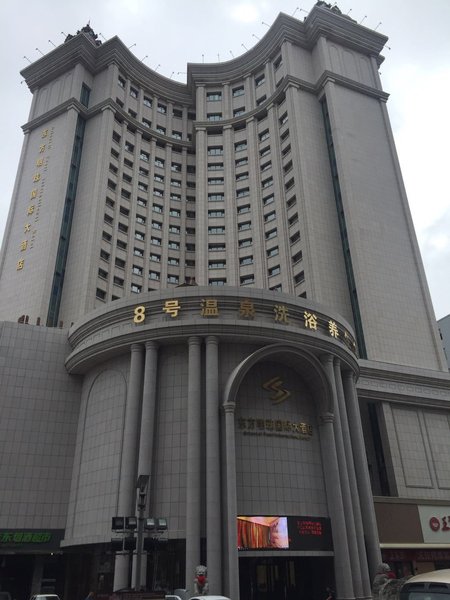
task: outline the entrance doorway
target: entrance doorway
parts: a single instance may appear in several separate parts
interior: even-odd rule
[[[324,600],[327,596],[326,587],[334,587],[333,557],[287,557],[241,557],[239,561],[240,597],[246,600]]]

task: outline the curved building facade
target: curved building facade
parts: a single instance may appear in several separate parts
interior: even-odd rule
[[[177,83],[146,68],[117,37],[102,44],[88,26],[22,71],[33,98],[0,260],[0,336],[3,431],[8,450],[0,474],[0,553],[4,557],[0,585],[19,597],[50,588],[70,600],[93,588],[100,594],[131,587],[156,591],[184,588],[192,592],[195,566],[207,565],[210,591],[253,600],[322,599],[326,586],[336,586],[338,598],[369,598],[376,565],[382,558],[391,562],[398,576],[430,567],[450,566],[450,540],[446,524],[450,478],[450,380],[408,207],[378,72],[387,38],[320,1],[303,21],[281,14],[256,46],[239,58],[216,64],[187,64],[187,84]],[[112,529],[112,517],[165,519],[159,530]],[[24,480],[33,494],[23,499]]]

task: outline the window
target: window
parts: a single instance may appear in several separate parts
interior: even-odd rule
[[[273,238],[277,236],[277,229],[275,228],[271,230],[266,232],[265,235],[265,239],[268,240]]]
[[[255,81],[255,87],[259,87],[261,85],[265,82],[265,76],[266,75],[262,74],[258,76],[257,76],[254,81]]]
[[[186,243],[186,251],[191,252],[195,252],[195,244],[191,243]]]
[[[103,279],[107,279],[108,275],[108,272],[100,268],[98,270],[98,276]]]
[[[136,119],[137,115],[138,114],[134,111],[130,109],[128,111],[129,115],[135,119]]]
[[[223,226],[210,226],[212,227],[208,227],[208,233],[211,234],[224,234],[225,232],[225,227]]]
[[[285,187],[286,191],[293,187],[294,185],[294,178],[291,178],[285,185]]]
[[[126,82],[126,81],[123,77],[119,76],[118,79],[118,83],[119,87],[124,88],[125,88]]]
[[[143,183],[139,181],[138,184],[138,188],[139,190],[147,192],[148,190],[148,185]]]
[[[224,182],[224,178],[222,177],[218,177],[214,178],[208,178],[208,184],[211,185],[222,185]]]
[[[113,281],[114,285],[116,285],[120,287],[123,287],[124,281],[124,279],[117,276],[114,276]]]
[[[223,146],[208,146],[208,155],[223,155]]]
[[[150,239],[151,244],[158,246],[161,246],[161,239],[156,237],[151,237],[151,241]]]
[[[282,56],[280,55],[274,62],[274,69],[277,70],[282,64]]]
[[[272,195],[267,196],[264,198],[263,199],[263,206],[266,206],[270,204],[274,201],[274,194],[270,194]]]
[[[269,169],[272,165],[271,166],[271,161],[269,161],[261,165],[260,170],[261,168],[261,172],[263,172]]]
[[[264,219],[265,223],[267,223],[271,221],[276,219],[276,212],[274,211],[272,211],[264,215]]]
[[[222,94],[219,90],[218,92],[207,92],[206,97],[207,101],[220,101],[222,98]]]
[[[143,100],[143,104],[146,106],[150,108],[152,107],[152,101],[149,97],[144,95]]]
[[[156,188],[154,188],[153,191],[153,195],[158,197],[162,198],[164,194],[163,195],[163,191]]]
[[[120,155],[118,151],[117,151],[113,148],[111,148],[111,155],[116,158],[119,158]]]
[[[101,259],[106,260],[104,261],[109,261],[110,255],[110,254],[103,250],[102,251],[101,249],[100,254]]]
[[[142,276],[143,272],[143,271],[142,267],[136,266],[138,265],[133,265],[132,268],[132,273],[136,275]]]
[[[189,235],[195,235],[195,228],[191,227],[186,227],[186,234]]]
[[[305,278],[304,271],[301,271],[300,273],[294,276],[294,280],[295,284],[299,284],[305,281]]]
[[[104,222],[108,224],[112,224],[114,219],[112,219],[114,218],[106,213],[104,215]]]
[[[161,134],[164,135],[166,135],[166,128],[159,125],[156,126],[156,131]]]
[[[298,241],[300,240],[300,232],[297,231],[297,232],[293,234],[290,238],[290,243],[293,244]]]
[[[248,157],[244,157],[244,158],[239,159],[235,161],[235,167],[238,167],[243,166],[248,164]]]
[[[263,189],[269,187],[273,185],[273,178],[271,177],[268,178],[262,181],[262,187]]]
[[[128,231],[128,226],[123,223],[118,222],[118,230],[124,233],[127,233]]]
[[[115,143],[120,143],[121,139],[121,136],[115,131],[114,130],[112,137],[113,141],[117,142]]]
[[[150,128],[151,128],[151,121],[147,120],[149,119],[143,118],[142,121],[142,123],[145,127]]]
[[[170,199],[176,201],[181,201],[181,195],[173,192],[171,192],[170,195]]]
[[[250,212],[250,206],[251,205],[247,204],[246,205],[238,207],[237,210],[237,214],[239,215],[244,214]]]
[[[181,172],[182,170],[182,165],[178,163],[172,162],[171,165],[171,171],[177,172]]]
[[[121,205],[119,211],[121,215],[128,217],[130,212],[129,209]]]
[[[249,175],[248,171],[247,171],[236,175],[236,182],[237,182],[248,179],[248,175]]]
[[[291,216],[288,220],[289,227],[296,223],[298,222],[298,215],[296,212],[295,214]]]
[[[148,162],[149,162],[150,157],[149,153],[146,152],[142,150],[140,152],[140,159],[145,161]]]
[[[108,207],[114,208],[115,204],[115,203],[111,198],[107,197],[105,202]]]
[[[105,300],[106,296],[106,292],[105,291],[100,289],[101,288],[97,288],[96,291],[96,297],[101,300]]]
[[[241,107],[233,110],[233,117],[237,117],[245,113],[245,107]]]
[[[135,239],[142,241],[146,240],[145,239],[145,234],[139,231],[135,231]]]
[[[225,251],[226,249],[226,245],[223,243],[210,243],[212,244],[208,244],[208,250],[211,251]]]
[[[286,111],[279,119],[279,122],[280,126],[284,125],[288,120],[288,115]]]
[[[270,146],[265,146],[267,147],[262,148],[259,153],[261,158],[269,154],[270,154]]]
[[[238,152],[247,149],[247,142],[245,139],[244,141],[235,143],[235,151]]]
[[[268,96],[264,95],[256,100],[256,105],[259,106],[265,102]]]
[[[141,293],[143,287],[137,284],[133,283],[131,285],[131,292],[134,293]]]
[[[245,188],[243,188],[236,190],[236,197],[239,198],[245,197],[249,195],[249,188],[247,187]]]
[[[232,96],[234,97],[238,97],[242,95],[244,95],[244,86],[238,86],[240,87],[233,88],[232,91]]]
[[[208,264],[209,269],[218,269],[225,268],[226,266],[226,261],[224,260],[220,260],[222,261],[209,261],[209,266]]]
[[[163,159],[156,157],[154,161],[154,165],[157,167],[164,168],[165,164],[165,163],[164,159]]]
[[[239,240],[239,244],[238,242],[239,248],[241,248],[248,247],[252,245],[252,238],[247,238],[245,239]]]
[[[171,185],[172,186],[177,187],[181,187],[181,181],[175,179],[171,179],[170,183]]]
[[[116,187],[116,183],[109,179],[107,185],[110,190],[115,191]]]
[[[168,274],[167,279],[167,283],[178,284],[179,282],[179,277],[176,275]]]
[[[225,211],[223,210],[208,210],[208,217],[211,218],[224,217],[225,215]]]
[[[126,265],[126,261],[117,257],[116,256],[115,262],[115,266],[120,268],[123,269],[124,269]]]
[[[269,277],[271,277],[280,273],[281,271],[280,267],[281,266],[277,265],[268,270]]]
[[[152,220],[151,224],[153,229],[162,230],[162,223],[161,223],[157,221]]]
[[[209,194],[208,195],[208,200],[209,202],[218,201],[223,201],[224,199],[224,194],[222,193],[211,193]]]
[[[154,181],[161,183],[165,182],[164,181],[164,176],[156,173],[154,175]]]
[[[218,279],[209,279],[209,280],[208,284],[211,286],[225,286],[226,284],[226,279],[222,278]]]
[[[125,150],[132,153],[133,151],[134,153],[134,145],[129,142],[125,142]]]
[[[154,280],[160,281],[160,273],[152,270],[150,270],[149,273],[149,279]]]
[[[176,241],[170,240],[169,239],[168,246],[169,249],[178,250],[180,249],[180,243]]]
[[[282,143],[283,142],[289,137],[289,129],[286,129],[286,131],[282,133],[280,137]]]
[[[223,163],[208,163],[208,171],[210,171],[223,170]]]
[[[300,262],[302,259],[302,251],[298,251],[293,257],[292,255],[292,263],[295,264],[298,262]]]
[[[253,264],[253,256],[251,255],[247,256],[246,256],[239,259],[239,262],[240,266],[244,266]]]
[[[239,232],[251,229],[251,222],[249,221],[244,221],[246,222],[239,223],[238,226],[238,230]]]
[[[123,173],[123,180],[128,183],[132,183],[132,177],[129,175],[125,173]]]
[[[291,150],[291,145],[289,144],[282,150],[282,154],[283,158],[289,154]]]
[[[173,117],[180,118],[182,118],[183,115],[182,110],[174,108],[173,111]]]
[[[124,106],[124,102],[120,100],[120,99],[116,97],[116,102],[122,109]],[[117,118],[116,120],[118,120]]]
[[[181,233],[181,230],[179,226],[173,225],[169,225],[169,231],[170,233],[179,234]]]
[[[116,247],[124,250],[128,249],[127,248],[127,243],[119,239],[117,239],[116,245],[118,246]]]
[[[119,173],[118,172],[118,168],[114,165],[111,163],[109,165],[109,170],[115,174]]]
[[[157,111],[162,114],[166,114],[167,112],[167,107],[161,103],[158,103],[157,106]]]
[[[148,177],[149,173],[150,172],[146,169],[142,167],[139,167],[139,175],[143,176]]]
[[[266,250],[266,254],[267,258],[270,258],[279,254],[279,247],[277,246],[275,246],[271,248]]]
[[[179,266],[179,259],[174,257],[168,257],[168,264],[171,265],[175,266]]]
[[[111,242],[112,238],[112,236],[108,233],[104,231],[102,233],[102,239],[108,242]]]
[[[136,247],[134,247],[133,251],[133,255],[141,257],[145,256],[143,250]]]
[[[267,129],[265,130],[259,134],[259,140],[260,142],[264,141],[270,137],[269,130]]]
[[[244,276],[242,276],[240,278],[240,284],[243,285],[248,285],[254,283],[254,275],[252,274]]]
[[[276,291],[281,292],[282,290],[282,285],[280,284],[278,284],[274,286],[269,288],[272,291]]]
[[[169,211],[169,215],[173,217],[177,217],[180,218],[181,216],[181,211],[178,209],[171,208]]]
[[[138,98],[138,90],[136,88],[132,87],[130,87],[130,96],[132,96],[134,98]]]
[[[207,116],[207,120],[210,121],[218,121],[222,120],[222,113],[208,113]]]
[[[133,161],[130,160],[126,158],[124,158],[124,165],[132,169],[133,167],[133,163],[134,165]]]
[[[145,225],[146,221],[146,218],[144,216],[140,215],[136,215],[136,221],[137,223]]]
[[[147,207],[147,200],[144,199],[140,197],[137,197],[137,204],[143,207]]]

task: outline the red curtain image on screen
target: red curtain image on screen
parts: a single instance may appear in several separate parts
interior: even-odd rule
[[[263,517],[257,516],[247,517],[241,516],[237,518],[238,534],[238,548],[245,549],[267,549],[272,548],[287,549],[289,546],[286,517],[272,516],[267,516]]]

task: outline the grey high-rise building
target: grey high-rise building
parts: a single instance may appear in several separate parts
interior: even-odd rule
[[[360,25],[334,7],[319,1],[303,22],[281,13],[263,38],[243,56],[220,64],[187,64],[187,84],[176,83],[144,66],[117,37],[101,43],[89,25],[21,72],[33,95],[0,261],[1,456],[0,461],[0,586],[18,598],[50,588],[73,600],[90,588],[102,594],[130,587],[154,590],[185,588],[193,596],[196,566],[207,565],[210,592],[251,600],[323,599],[326,585],[336,586],[338,598],[368,598],[377,564],[385,559],[398,575],[450,565],[450,379],[407,202],[378,71],[387,37]],[[124,533],[115,521],[111,518],[125,517]],[[138,516],[138,535],[129,518]]]

